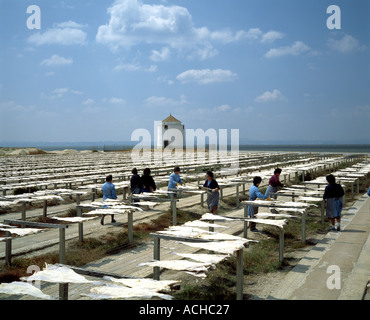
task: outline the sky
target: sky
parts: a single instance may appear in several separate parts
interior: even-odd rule
[[[239,129],[240,142],[309,143],[331,142],[336,143],[370,143],[370,2],[365,0],[113,0],[0,0],[0,144],[6,142],[29,142],[130,141],[132,133],[137,129],[147,129],[153,134],[154,121],[161,121],[171,114],[183,122],[186,129]],[[336,5],[335,10],[327,11],[330,5]]]

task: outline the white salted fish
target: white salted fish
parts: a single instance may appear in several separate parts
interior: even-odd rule
[[[136,298],[149,299],[153,297],[157,297],[161,298],[165,300],[171,300],[174,298],[169,295],[156,292],[155,291],[139,287],[140,288],[132,288],[121,286],[102,286],[96,287],[91,288],[89,294],[83,294],[83,296],[87,296],[93,299],[99,300],[104,299],[131,299]]]
[[[160,204],[156,202],[146,201],[141,201],[134,204],[138,205],[149,206],[155,206]],[[135,208],[137,208],[136,206]]]
[[[53,219],[55,219],[59,221],[71,222],[72,223],[82,222],[94,219],[95,218],[91,218],[75,217],[56,217],[54,216],[50,218]]]
[[[202,229],[192,227],[178,226],[174,226],[166,230],[162,231],[158,231],[157,233],[174,237],[183,238],[195,239],[216,240],[240,240],[243,238],[227,234],[214,232],[210,232]]]
[[[319,202],[323,200],[323,198],[313,197],[307,197],[301,196],[303,197],[299,197],[298,200],[301,201],[315,202]]]
[[[84,277],[78,274],[71,269],[67,267],[63,266],[51,265],[47,265],[42,271],[36,272],[32,275],[28,277],[21,278],[21,280],[30,281],[42,281],[54,283],[73,283],[77,284],[84,283],[93,283],[93,281],[88,280]]]
[[[44,229],[28,228],[0,228],[0,231],[8,231],[19,236],[23,236],[27,235],[44,231]]]
[[[297,218],[297,217],[292,215],[286,214],[276,214],[272,213],[258,212],[256,215],[257,218],[261,218],[261,219],[269,217],[284,218]]]
[[[86,212],[84,212],[83,215],[117,215],[122,214],[127,212],[127,210],[125,209],[97,209],[92,211]]]
[[[25,282],[13,282],[11,283],[4,283],[0,284],[0,293],[11,295],[26,295],[41,299],[47,300],[51,300],[52,298],[51,296],[44,294],[41,290],[29,283]]]
[[[230,218],[222,216],[216,215],[209,213],[205,213],[207,214],[203,214],[200,220],[204,220],[221,221],[235,221],[235,219]]]
[[[286,223],[286,220],[279,220],[261,219],[249,219],[246,221],[257,223],[271,225],[276,226],[280,228],[283,228]]]
[[[150,290],[153,290],[157,292],[166,292],[171,290],[171,286],[173,286],[181,283],[181,281],[175,280],[154,280],[146,278],[138,279],[119,279],[112,277],[106,276],[102,279],[114,282],[127,287],[134,288],[142,288]]]
[[[244,241],[246,240],[237,240],[235,241],[230,241],[208,242],[181,242],[179,243],[193,247],[200,248],[226,254],[232,254],[236,251],[241,249],[244,248],[244,244],[248,242],[258,242],[256,241],[250,240]]]
[[[186,258],[201,262],[203,263],[216,264],[228,257],[228,255],[207,254],[195,254],[177,253],[175,252],[173,253],[177,255]]]
[[[280,213],[281,212],[298,212],[302,214],[305,213],[306,209],[292,208],[283,208],[285,209],[279,208],[268,208],[271,210],[275,210]]]
[[[193,262],[185,260],[164,260],[162,261],[156,261],[140,263],[138,266],[146,266],[157,267],[174,270],[179,271],[183,271],[202,272],[207,271],[210,264],[195,262]]]
[[[216,224],[207,223],[203,221],[197,220],[193,221],[187,222],[183,225],[185,226],[192,227],[205,227],[222,228],[229,228],[229,227]]]

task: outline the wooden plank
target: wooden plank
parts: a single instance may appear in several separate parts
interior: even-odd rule
[[[4,220],[4,223],[11,224],[20,224],[23,226],[37,227],[44,228],[48,228],[63,229],[68,228],[68,225],[56,224],[42,223],[25,221],[17,220],[6,220],[8,219]]]

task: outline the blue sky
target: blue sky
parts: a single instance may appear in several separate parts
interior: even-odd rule
[[[267,142],[311,142],[330,141],[338,143],[370,142],[370,5],[368,0],[299,0],[153,0],[82,0],[78,1],[64,0],[0,0],[0,142],[25,142],[130,141],[133,130],[143,128],[153,131],[153,120],[163,120],[171,113],[190,129],[240,129],[240,141]],[[341,29],[327,28],[328,6],[335,4],[341,9]],[[26,12],[29,5],[37,5],[40,9],[41,29],[28,29],[26,20],[32,15]]]

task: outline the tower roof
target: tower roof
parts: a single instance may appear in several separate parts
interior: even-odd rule
[[[181,123],[181,121],[180,121],[174,117],[173,117],[171,113],[170,116],[163,120],[162,122],[176,122]]]

